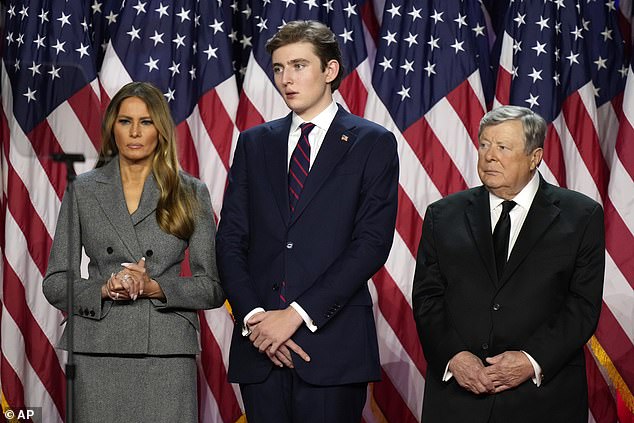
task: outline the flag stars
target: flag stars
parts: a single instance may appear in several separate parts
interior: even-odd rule
[[[168,103],[175,100],[175,90],[168,88],[168,92],[166,93],[164,93],[164,95]]]
[[[183,47],[185,46],[185,42],[184,41],[186,37],[185,35],[182,36],[178,33],[177,33],[175,38],[171,41],[176,44],[176,49],[180,48],[178,47]]]
[[[613,39],[612,34],[613,30],[608,28],[607,26],[606,26],[603,32],[599,33],[603,36],[605,43],[607,40],[611,40]]]
[[[261,32],[267,30],[268,28],[267,24],[268,20],[258,16],[258,18],[259,22],[255,25],[259,28],[259,32]]]
[[[317,8],[319,7],[315,0],[305,0],[304,3],[306,5],[307,5],[309,11],[311,11],[313,7]]]
[[[618,71],[621,75],[622,78],[626,78],[628,74],[628,67],[624,65],[622,65],[620,69]]]
[[[28,68],[32,73],[33,78],[36,74],[41,74],[40,70],[41,64],[36,64],[34,60],[32,63],[32,66]]]
[[[52,64],[51,70],[47,72],[50,76],[51,74],[51,80],[55,81],[55,78],[61,78],[60,73],[59,75],[60,69],[61,68],[57,68],[53,65]]]
[[[13,5],[8,9],[7,13],[13,18],[16,16],[15,7],[15,5]]]
[[[517,23],[517,27],[520,28],[522,24],[523,24],[527,23],[525,21],[526,14],[523,14],[523,15],[518,12],[516,17],[512,20],[515,21]]]
[[[381,38],[387,41],[387,45],[389,48],[389,46],[393,41],[393,43],[397,43],[396,39],[395,38],[397,34],[396,32],[392,33],[388,30],[387,33],[387,35]]]
[[[458,26],[458,29],[461,29],[463,25],[466,26],[467,26],[466,19],[467,15],[462,15],[459,13],[457,19],[454,19],[454,22],[456,22]]]
[[[589,31],[589,27],[590,21],[583,18],[582,19],[582,26],[585,31]]]
[[[109,15],[108,15],[104,18],[108,21],[108,25],[110,25],[116,23],[117,21],[118,14],[116,14],[112,11],[110,11]]]
[[[143,3],[139,0],[138,1],[137,5],[131,7],[137,11],[136,15],[138,16],[141,13],[146,13],[145,7],[147,3],[148,2],[143,2]]]
[[[345,45],[348,41],[353,42],[352,34],[352,30],[348,31],[344,28],[344,30],[342,34],[339,34],[340,38],[341,36],[343,40],[343,42]]]
[[[87,22],[85,16],[81,23],[82,28],[83,26],[84,32],[88,32],[89,28],[89,24]]]
[[[404,40],[408,43],[408,47],[410,47],[414,44],[418,44],[417,39],[418,34],[412,34],[410,31],[408,35],[408,37]]]
[[[191,20],[190,16],[189,18],[190,10],[185,10],[184,7],[181,7],[181,11],[175,15],[177,16],[181,19],[181,23],[182,23],[186,20],[192,21]]]
[[[333,7],[334,0],[327,0],[321,5],[326,9],[326,13],[329,13],[333,11],[334,9],[334,5]]]
[[[456,55],[459,51],[465,51],[463,47],[464,41],[459,42],[456,38],[454,44],[451,45],[452,49],[453,47]]]
[[[513,44],[513,47],[514,53],[517,53],[522,51],[521,47],[522,41],[519,41],[515,40]]]
[[[432,53],[435,48],[439,48],[438,42],[440,37],[436,38],[432,37],[434,36],[432,35],[430,36],[430,40],[426,43],[430,46]]]
[[[15,39],[15,41],[19,48],[23,43],[24,45],[24,34],[19,34],[17,39]]]
[[[405,64],[404,64],[399,67],[405,70],[405,75],[406,75],[410,72],[414,72],[414,68],[413,67],[414,61],[412,60],[411,62],[406,59],[405,60]]]
[[[570,61],[570,65],[571,67],[573,63],[579,64],[579,62],[577,59],[577,58],[579,55],[579,53],[575,54],[571,51],[569,55],[569,56],[565,57]]]
[[[544,30],[546,28],[550,28],[550,26],[548,24],[549,18],[545,18],[542,16],[540,16],[540,20],[534,23],[540,27],[540,32]]]
[[[541,76],[542,70],[537,71],[534,67],[532,67],[532,71],[528,76],[532,78],[533,85],[537,80],[543,80],[543,78]]]
[[[99,2],[96,0],[95,0],[92,5],[91,8],[92,8],[92,12],[93,14],[102,13],[102,7],[103,3]],[[123,5],[122,6],[123,8]]]
[[[64,44],[67,42],[60,42],[59,38],[58,40],[57,38],[56,44],[52,46],[56,51],[57,56],[60,52],[66,52],[64,48]]]
[[[514,78],[518,77],[518,72],[519,68],[515,66],[512,66],[511,75],[512,75],[512,79],[516,79]]]
[[[148,67],[148,72],[150,72],[150,74],[153,70],[157,70],[159,69],[158,66],[159,59],[153,59],[152,56],[149,56],[149,61],[143,64]]]
[[[409,92],[411,87],[405,88],[403,84],[401,87],[401,90],[396,93],[401,96],[401,101],[402,101],[406,98],[410,98]]]
[[[8,45],[10,46],[13,41],[14,43],[13,34],[12,32],[9,32],[6,38],[7,42],[7,46]]]
[[[155,30],[153,36],[149,37],[153,42],[154,40],[154,46],[155,46],[159,43],[164,44],[164,42],[162,38],[164,35],[164,33],[159,33]]]
[[[434,13],[431,15],[431,19],[433,19],[435,24],[438,24],[438,22],[444,22],[444,19],[443,21],[442,16],[444,12],[439,12],[435,9],[434,8]]]
[[[600,87],[595,87],[597,86],[592,85],[593,95],[598,98],[600,95]]]
[[[217,58],[216,50],[217,52],[218,48],[211,48],[213,47],[209,44],[207,49],[203,52],[207,55],[207,60],[210,60],[212,57]]]
[[[391,63],[393,59],[388,59],[384,55],[383,60],[379,65],[383,67],[383,72],[387,71],[387,69],[393,69]]]
[[[394,3],[392,3],[390,9],[387,10],[387,12],[391,14],[391,17],[393,20],[396,15],[401,16],[400,10],[401,6],[395,6]]]
[[[560,8],[565,8],[564,0],[553,0],[553,2],[557,7],[558,12]]]
[[[484,36],[484,32],[485,26],[480,25],[480,23],[476,23],[478,24],[473,28],[472,29],[474,32],[476,37],[479,36]]]
[[[597,66],[597,71],[601,70],[603,67],[603,69],[607,69],[607,64],[606,66],[607,59],[603,59],[600,55],[597,60],[592,63],[595,63]]]
[[[39,49],[41,47],[46,47],[45,43],[44,42],[46,38],[46,36],[42,37],[39,33],[37,36],[37,39],[32,42],[37,45],[37,49]]]
[[[218,32],[224,32],[223,27],[222,29],[223,22],[219,22],[218,20],[214,18],[214,23],[208,26],[214,30],[214,35]]]
[[[285,4],[285,8],[287,8],[291,5],[294,5],[295,3],[295,1],[293,0],[282,0]]]
[[[20,70],[20,61],[21,60],[17,59],[14,65],[14,68],[16,72]]]
[[[64,12],[63,11],[61,17],[57,19],[57,20],[61,22],[61,27],[63,28],[66,24],[70,25],[69,19],[71,16],[71,14],[67,15],[66,16]]]
[[[140,28],[138,28],[138,29],[133,26],[132,26],[130,31],[125,34],[127,34],[131,36],[131,42],[135,40],[135,38],[141,39],[139,34]]]
[[[27,87],[27,92],[23,94],[27,99],[27,103],[30,103],[31,100],[36,101],[36,99],[35,95],[37,91],[38,90],[31,90],[30,87]]]
[[[196,79],[196,67],[194,67],[193,64],[188,72],[190,75],[190,79],[192,80]]]
[[[582,28],[575,26],[575,30],[570,32],[572,33],[571,34],[575,36],[575,41],[579,40],[577,39],[579,38],[583,38],[582,32]]]
[[[429,62],[431,61],[427,61],[427,66],[423,69],[427,72],[427,76],[429,77],[433,74],[436,74],[435,68],[436,64],[433,64]]]
[[[417,9],[414,7],[412,7],[412,11],[408,13],[412,18],[412,22],[415,22],[417,18],[420,19],[422,19],[421,15],[422,7],[421,9]]]
[[[251,16],[252,12],[252,10],[248,4],[247,3],[246,8],[240,12],[246,16],[244,17],[248,20]]]
[[[22,16],[21,19],[22,20],[23,20],[29,16],[28,13],[28,9],[30,8],[23,5],[21,10],[18,13]]]
[[[532,49],[536,51],[537,58],[541,53],[545,54],[547,53],[545,48],[547,44],[548,43],[544,43],[542,44],[538,42],[540,41],[536,41],[536,45],[530,49]]]
[[[40,14],[40,15],[37,16],[40,18],[42,24],[45,22],[49,22],[48,15],[49,12],[44,10],[42,7]]]
[[[239,41],[242,45],[243,49],[245,49],[252,46],[252,37],[249,37],[245,35],[243,35],[241,40]]]
[[[606,2],[606,7],[607,7],[609,11],[616,11],[615,2],[614,0],[609,0],[611,1]]]
[[[557,72],[555,72],[553,78],[554,81],[556,86],[559,86],[561,84],[560,79],[560,74]]]
[[[161,1],[159,4],[159,7],[156,9],[155,10],[159,15],[159,19],[160,19],[164,16],[169,16],[168,10],[169,6],[170,5],[163,5]]]
[[[79,48],[75,49],[80,55],[80,59],[84,57],[86,54],[86,56],[90,56],[88,52],[89,45],[84,46],[84,45],[85,44],[81,43]]]
[[[348,19],[350,19],[352,15],[357,15],[356,8],[356,3],[354,6],[352,3],[348,2],[347,6],[343,9],[347,14]]]
[[[534,95],[529,93],[529,98],[524,101],[529,104],[529,106],[531,109],[536,106],[538,106],[540,105],[538,101],[539,97],[539,95],[535,96]]]

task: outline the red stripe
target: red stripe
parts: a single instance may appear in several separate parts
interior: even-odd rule
[[[2,387],[2,392],[10,408],[21,408],[25,407],[24,394],[24,388],[17,374],[6,359],[4,354],[0,354],[0,383]]]
[[[227,171],[230,166],[230,159],[234,125],[221,100],[216,90],[214,89],[204,94],[198,102],[198,106],[200,115],[200,119],[205,127],[218,154]]]
[[[609,179],[609,170],[602,153],[596,131],[591,118],[579,94],[576,90],[562,103],[562,113],[569,131],[586,166],[593,179],[602,199],[605,201],[607,194],[607,190]]]
[[[257,125],[261,124],[265,122],[263,118],[250,100],[244,92],[243,90],[240,94],[240,98],[237,112],[236,123],[237,128],[241,131],[243,131]]]
[[[407,128],[408,129],[402,133],[442,196],[466,189],[467,185],[459,171],[429,125],[424,116]]]
[[[290,173],[292,176],[296,181],[303,190],[303,184],[298,178],[292,170],[291,169]]]
[[[567,187],[566,178],[566,168],[563,151],[560,138],[557,132],[552,124],[549,124],[548,127],[546,137],[544,144],[544,155],[543,157],[544,161],[553,174],[559,186],[563,187]]]
[[[404,190],[400,184],[399,186],[398,197],[398,213],[396,223],[396,230],[399,234],[408,248],[411,254],[416,258],[419,240],[421,234],[423,221],[412,201]]]
[[[14,169],[10,162],[7,162],[7,208],[11,213],[20,229],[26,238],[28,251],[41,274],[44,275],[48,264],[48,256],[52,244],[52,240],[41,217],[35,209],[29,197],[29,193]]]
[[[304,151],[299,142],[297,145],[297,147],[307,161],[310,162],[310,158],[308,156]],[[304,137],[305,143],[310,147],[307,137]]]
[[[63,152],[63,151],[49,125],[47,121],[44,120],[34,128],[27,136],[31,143],[34,151],[43,169],[47,175],[60,200],[62,199],[66,184],[66,167],[62,164],[56,163],[49,159],[50,154],[55,153]],[[18,154],[26,154],[26,152],[17,151]]]
[[[374,396],[377,404],[388,422],[395,423],[418,423],[418,418],[413,415],[400,393],[396,389],[392,381],[386,372],[382,369],[381,382],[374,383]],[[402,384],[402,381],[397,381],[397,383]]]
[[[376,44],[380,33],[380,28],[374,8],[374,1],[366,1],[361,7],[360,11],[361,13],[361,18],[375,44]]]
[[[421,346],[419,341],[411,307],[398,286],[383,266],[372,278],[376,287],[378,295],[378,305],[382,314],[398,338],[402,346],[409,356],[421,374],[425,376],[427,363],[424,358]]]
[[[478,95],[474,92],[472,87],[468,80],[465,80],[457,87],[449,93],[446,97],[448,101],[456,112],[467,130],[473,143],[477,148],[479,144],[478,135],[480,120],[484,116],[485,112],[479,100]]]
[[[298,160],[296,157],[293,157],[293,160],[295,163],[306,176],[308,175],[308,173],[307,171]]]
[[[634,349],[631,341],[618,322],[607,305],[604,303],[601,313],[598,326],[594,334],[603,348],[611,359],[615,367],[625,382],[630,392],[634,392],[634,372],[632,372],[632,363],[634,363]]]
[[[634,237],[631,231],[627,226],[609,198],[607,198],[604,205],[605,211],[606,243],[606,249],[615,263],[630,285],[634,290],[634,248],[624,248],[624,246],[634,246]]]
[[[368,93],[365,86],[359,77],[356,69],[343,79],[340,85],[339,90],[349,108],[350,112],[359,116],[363,116],[367,102]]]
[[[100,133],[101,123],[101,115],[99,112],[101,104],[90,84],[87,84],[67,100],[69,104],[84,128],[96,150],[99,151],[101,144],[101,137]]]
[[[496,88],[496,98],[502,105],[506,105],[510,104],[510,100],[512,79],[512,74],[507,71],[503,66],[499,66],[497,75]]]
[[[26,301],[24,287],[5,257],[4,262],[4,278],[3,291],[6,310],[12,317],[24,338],[25,352],[30,364],[36,373],[52,399],[60,415],[64,416],[65,400],[65,377],[53,347],[31,313]]]
[[[191,132],[187,121],[183,121],[176,127],[177,143],[178,156],[180,164],[185,171],[191,175],[197,177],[199,176],[199,166],[198,157]]]
[[[218,405],[220,414],[224,422],[235,422],[242,414],[235,393],[227,381],[227,376],[220,348],[215,339],[211,331],[205,318],[204,313],[200,310],[199,315],[201,330],[201,341],[202,347],[201,358],[201,362],[205,378]]]
[[[588,385],[588,394],[589,408],[593,417],[597,423],[611,423],[616,421],[616,408],[614,400],[609,387],[606,383],[604,378],[600,371],[587,346],[585,346],[584,350],[586,366],[586,373]]]
[[[634,129],[631,123],[624,114],[619,123],[619,129],[615,147],[617,155],[623,166],[632,179],[634,179]]]

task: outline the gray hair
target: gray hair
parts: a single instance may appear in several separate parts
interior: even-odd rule
[[[524,150],[528,154],[538,148],[543,148],[547,127],[546,121],[539,115],[528,108],[518,106],[506,105],[494,109],[485,114],[480,123],[478,137],[479,139],[485,127],[493,126],[511,120],[521,120],[523,128],[525,146]]]

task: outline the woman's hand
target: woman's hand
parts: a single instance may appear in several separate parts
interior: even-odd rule
[[[101,288],[101,295],[103,299],[109,298],[115,301],[122,300],[128,300],[131,298],[128,291],[127,287],[122,279],[119,275],[113,273],[105,284]]]
[[[150,278],[147,273],[145,266],[145,258],[141,258],[138,263],[121,263],[124,268],[118,275],[121,275],[122,283],[127,289],[130,296],[135,301],[140,295],[143,296],[145,289],[150,283]]]

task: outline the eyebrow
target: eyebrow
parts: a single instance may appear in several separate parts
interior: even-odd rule
[[[127,118],[131,119],[134,117],[124,114],[119,114],[118,113],[117,118]],[[139,118],[140,120],[147,119],[151,119],[151,117],[149,116],[143,116]]]
[[[300,58],[296,58],[298,59],[293,59],[288,61],[287,63],[289,64],[304,63],[308,63],[309,61],[308,59]],[[272,66],[281,66],[284,64],[277,62],[272,64],[274,65]]]

